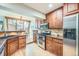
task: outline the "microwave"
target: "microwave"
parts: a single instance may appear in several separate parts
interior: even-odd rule
[[[40,29],[43,30],[47,30],[48,28],[48,23],[44,23],[40,25]]]

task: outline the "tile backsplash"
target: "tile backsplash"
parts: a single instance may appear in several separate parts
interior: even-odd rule
[[[63,29],[50,29],[51,33],[51,35],[56,35],[63,36]]]

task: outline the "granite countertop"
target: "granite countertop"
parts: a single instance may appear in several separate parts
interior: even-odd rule
[[[47,36],[59,39],[63,39],[63,36],[57,36],[49,35],[45,35]]]

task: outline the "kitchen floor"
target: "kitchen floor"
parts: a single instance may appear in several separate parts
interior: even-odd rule
[[[33,43],[29,44],[28,45],[27,43],[26,48],[23,48],[14,53],[12,56],[54,56],[56,55],[52,54],[49,52],[39,47],[38,46],[37,44]]]

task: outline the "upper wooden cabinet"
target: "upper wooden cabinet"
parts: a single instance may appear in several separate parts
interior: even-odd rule
[[[63,11],[64,10],[60,9],[55,12],[57,12],[56,15],[57,13],[56,18],[56,26],[55,24],[56,28],[62,28],[63,26]]]
[[[65,3],[63,9],[64,7],[64,15],[68,15],[73,14],[79,12],[79,4],[77,3]]]
[[[48,14],[47,17],[47,21],[49,25],[49,28],[52,28],[52,14]]]
[[[47,21],[49,24],[49,28],[62,28],[63,26],[63,9],[61,8],[59,9],[58,9],[55,11],[48,14],[47,15]]]

